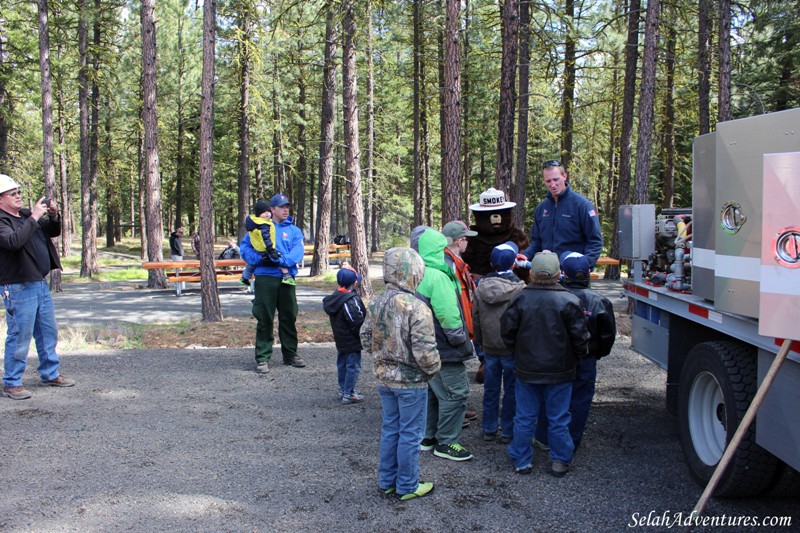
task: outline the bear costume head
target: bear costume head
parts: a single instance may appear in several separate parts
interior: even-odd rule
[[[468,246],[462,257],[470,267],[472,273],[480,277],[494,271],[490,263],[490,256],[494,247],[507,241],[513,241],[520,250],[527,248],[529,240],[523,231],[513,225],[512,214],[512,209],[516,206],[515,202],[507,201],[505,193],[494,188],[490,188],[480,194],[479,202],[470,206],[476,223],[470,227],[479,234],[469,239]]]

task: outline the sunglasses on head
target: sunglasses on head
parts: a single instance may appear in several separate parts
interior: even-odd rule
[[[556,167],[561,167],[562,165],[560,161],[558,160],[548,160],[543,163],[543,169],[551,168]]]

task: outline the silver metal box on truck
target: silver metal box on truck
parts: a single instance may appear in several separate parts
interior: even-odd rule
[[[716,182],[716,134],[710,133],[696,138],[693,144],[692,218],[692,227],[693,245],[691,254],[692,260],[692,289],[693,293],[707,300],[714,300],[715,278],[714,270],[715,252],[715,228],[718,224],[719,211],[715,210]]]
[[[800,151],[800,108],[785,111],[718,124],[716,134],[716,196],[714,203],[719,219],[715,231],[715,249],[714,268],[715,274],[714,299],[717,310],[758,318],[759,308],[759,286],[761,277],[762,197],[763,154]]]

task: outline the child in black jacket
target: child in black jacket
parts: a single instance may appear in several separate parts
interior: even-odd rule
[[[587,257],[577,252],[564,252],[561,256],[560,260],[563,277],[562,285],[579,298],[583,306],[590,337],[588,352],[589,357],[578,361],[576,371],[576,377],[573,383],[570,405],[571,420],[569,430],[576,450],[582,440],[595,390],[598,359],[610,353],[616,337],[616,322],[612,304],[608,299],[590,289],[590,264]]]
[[[338,384],[342,404],[361,403],[365,398],[355,390],[361,367],[361,354],[362,346],[359,334],[362,325],[365,319],[365,308],[361,299],[353,290],[355,286],[363,277],[350,267],[342,267],[337,274],[337,281],[340,287],[330,295],[323,299],[323,310],[329,315],[337,351]]]

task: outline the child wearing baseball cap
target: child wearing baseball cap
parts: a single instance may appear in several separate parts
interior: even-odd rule
[[[359,333],[366,315],[365,307],[361,299],[354,291],[355,285],[362,280],[362,276],[351,267],[343,266],[337,274],[338,289],[323,299],[323,309],[329,316],[337,351],[337,361],[338,381],[341,403],[345,405],[363,402],[364,397],[355,390],[361,368],[361,356],[362,346]]]

